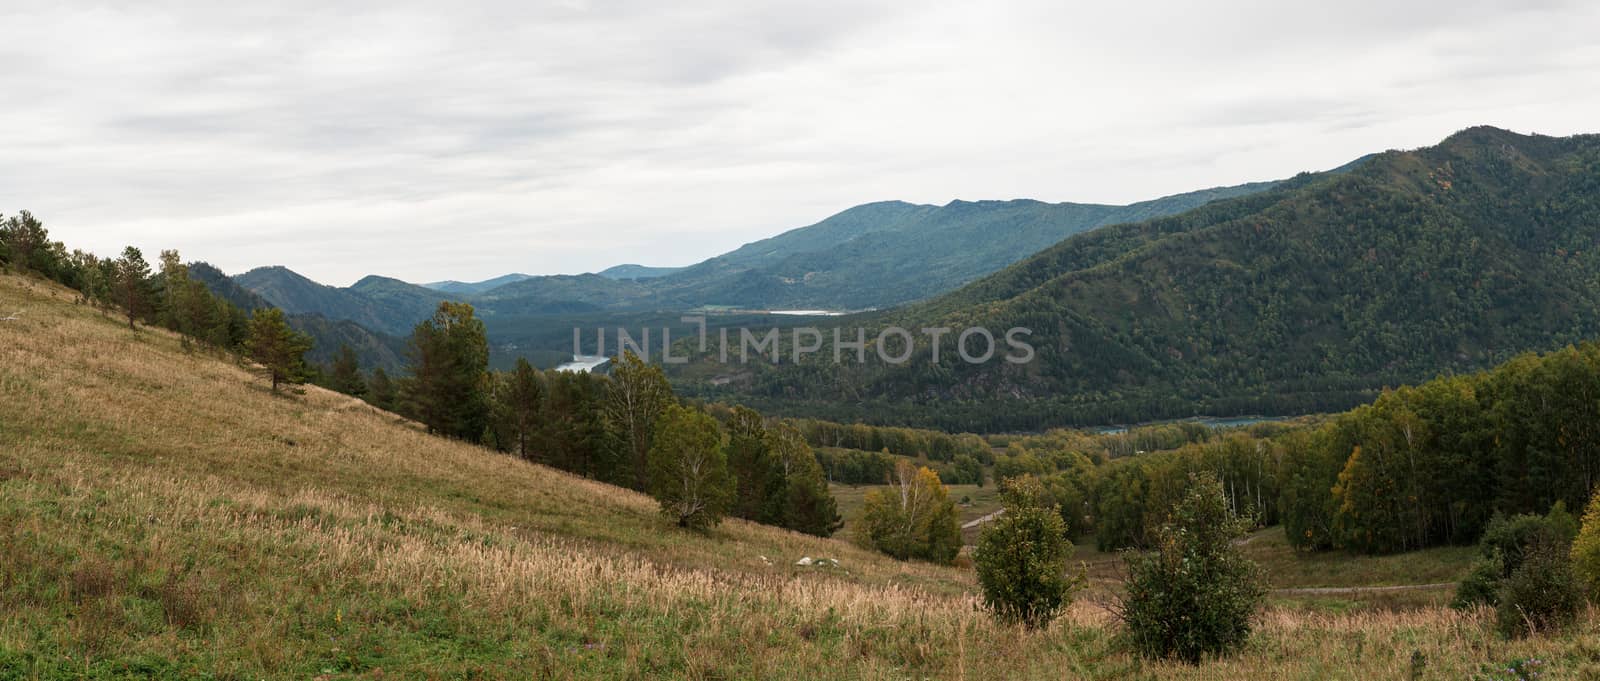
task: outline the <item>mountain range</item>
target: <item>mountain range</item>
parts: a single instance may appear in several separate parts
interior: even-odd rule
[[[1263,182],[1191,192],[1124,206],[1031,201],[954,201],[942,207],[891,201],[853,207],[820,222],[761,240],[686,268],[620,265],[595,274],[539,276],[512,274],[480,282],[444,281],[418,285],[371,275],[344,289],[320,284],[281,266],[261,267],[233,277],[235,282],[287,312],[351,321],[384,334],[403,334],[433,311],[440,300],[465,300],[477,306],[493,328],[495,319],[615,311],[681,310],[703,307],[853,309],[888,307],[947,291],[1018,260],[1068,236],[1109,224],[1181,212],[1215,200],[1261,192],[1275,183]]]
[[[1478,126],[1452,135],[1437,146],[1379,154],[1344,172],[1301,175],[1265,191],[1212,203],[1178,215],[1107,227],[1072,237],[951,293],[902,308],[838,321],[839,326],[1030,329],[1038,355],[1030,364],[960,362],[947,341],[938,365],[922,361],[903,366],[817,363],[740,367],[740,375],[706,394],[779,406],[787,411],[984,431],[1135,421],[1202,414],[1303,413],[1346,408],[1386,386],[1487,367],[1523,351],[1556,347],[1600,335],[1600,135],[1553,138]]]

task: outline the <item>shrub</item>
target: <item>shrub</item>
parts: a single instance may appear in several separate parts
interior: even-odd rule
[[[1509,517],[1497,514],[1491,518],[1479,542],[1480,558],[1459,585],[1452,606],[1462,608],[1484,605],[1497,606],[1504,583],[1522,566],[1528,552],[1535,546],[1545,544],[1564,547],[1572,540],[1575,524],[1559,502],[1547,515],[1521,514]]]
[[[1072,593],[1083,584],[1081,577],[1068,577],[1067,562],[1073,546],[1067,539],[1067,528],[1056,505],[1045,503],[1045,491],[1039,480],[1030,474],[1006,480],[1003,484],[1004,514],[984,527],[973,555],[977,575],[986,605],[1000,621],[1035,628],[1046,627],[1071,601]]]
[[[1581,528],[1571,548],[1570,555],[1574,572],[1590,598],[1600,597],[1600,494],[1593,494],[1583,515]]]
[[[1155,553],[1128,553],[1129,580],[1120,612],[1133,646],[1143,655],[1160,658],[1173,657],[1196,664],[1205,656],[1226,654],[1242,646],[1251,631],[1251,620],[1264,595],[1258,568],[1231,542],[1248,531],[1249,522],[1231,513],[1222,486],[1212,474],[1192,475],[1184,496],[1173,510],[1171,520],[1159,529]]]
[[[1504,560],[1497,552],[1487,557],[1481,557],[1474,562],[1467,575],[1458,585],[1457,592],[1451,604],[1452,608],[1463,609],[1481,606],[1495,606],[1498,602],[1498,591],[1503,580]]]
[[[1528,547],[1521,564],[1503,584],[1498,595],[1497,624],[1501,633],[1508,636],[1521,636],[1542,631],[1558,630],[1574,621],[1583,600],[1581,587],[1573,574],[1566,546],[1556,539],[1541,538]]]

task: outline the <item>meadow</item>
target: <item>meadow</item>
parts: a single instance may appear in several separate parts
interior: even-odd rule
[[[1497,678],[1516,659],[1539,658],[1546,678],[1600,677],[1600,620],[1591,612],[1568,634],[1510,642],[1496,636],[1487,613],[1453,611],[1426,599],[1389,604],[1380,598],[1273,595],[1243,653],[1197,666],[1139,659],[1122,646],[1105,600],[1115,595],[1115,556],[1084,553],[1096,586],[1050,628],[1035,633],[998,625],[979,608],[971,569],[892,561],[847,544],[732,520],[705,534],[673,529],[645,496],[423,433],[416,425],[348,397],[308,386],[299,395],[272,395],[260,379],[231,359],[199,350],[158,329],[130,330],[55,284],[0,274],[0,308],[21,310],[0,329],[0,679],[113,678],[986,679]],[[1245,545],[1263,563],[1274,588],[1371,586],[1454,580],[1471,554],[1464,548],[1374,558],[1296,554],[1270,529]],[[801,556],[836,558],[838,568],[797,567]]]

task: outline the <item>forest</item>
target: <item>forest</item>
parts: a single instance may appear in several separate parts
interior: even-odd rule
[[[905,307],[839,320],[845,326],[1029,328],[1039,357],[1027,365],[960,363],[947,346],[942,361],[887,366],[868,351],[866,365],[813,361],[741,368],[738,380],[689,388],[707,399],[744,399],[760,409],[837,421],[855,413],[871,423],[990,433],[1232,414],[1287,415],[1340,411],[1374,400],[1384,388],[1487,369],[1526,351],[1550,351],[1600,334],[1600,136],[1555,138],[1472,127],[1433,147],[1377,154],[1342,172],[1301,175],[1264,192],[1211,203],[1180,215],[1102,228],[1072,237],[958,291]]]

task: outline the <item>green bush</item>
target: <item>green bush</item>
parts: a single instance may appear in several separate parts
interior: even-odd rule
[[[1563,504],[1557,503],[1547,515],[1521,514],[1509,517],[1497,514],[1490,519],[1479,542],[1480,558],[1459,585],[1452,606],[1460,609],[1480,605],[1497,606],[1504,583],[1522,566],[1531,547],[1543,545],[1565,546],[1572,541],[1576,526],[1570,514],[1566,512]]]
[[[1030,474],[1006,480],[1003,484],[1004,514],[984,527],[973,555],[977,576],[986,605],[1000,621],[1036,629],[1047,626],[1071,601],[1073,592],[1082,586],[1082,578],[1067,575],[1069,557],[1073,547],[1067,536],[1067,528],[1056,505],[1045,502],[1046,492],[1038,479]]]
[[[1600,597],[1600,494],[1593,494],[1584,513],[1581,528],[1571,548],[1570,555],[1574,572],[1590,598]]]
[[[1504,559],[1496,553],[1487,557],[1481,557],[1474,562],[1466,577],[1458,585],[1456,594],[1451,604],[1452,608],[1463,609],[1481,606],[1495,606],[1498,602],[1498,593],[1504,577]]]
[[[1128,553],[1129,578],[1121,612],[1132,645],[1143,655],[1159,658],[1173,657],[1196,664],[1205,656],[1226,654],[1242,646],[1251,632],[1251,620],[1264,595],[1258,567],[1243,556],[1233,540],[1247,533],[1250,523],[1231,512],[1222,486],[1210,472],[1191,476],[1188,490],[1172,512],[1171,521],[1159,529],[1156,552],[1144,554]]]
[[[1557,540],[1541,538],[1527,548],[1521,564],[1503,584],[1498,595],[1497,627],[1505,636],[1522,636],[1532,633],[1558,630],[1572,623],[1583,602],[1582,588],[1573,574],[1566,546]]]

